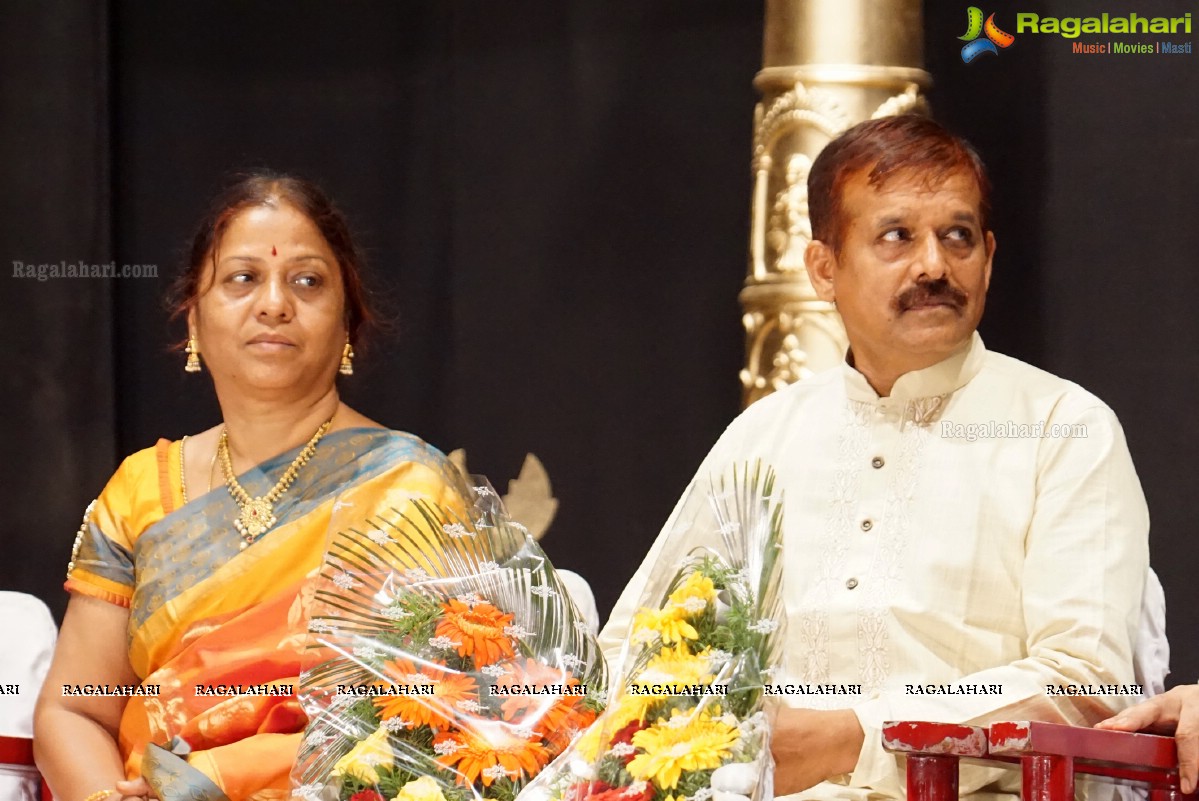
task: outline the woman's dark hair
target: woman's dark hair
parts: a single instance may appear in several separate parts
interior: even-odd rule
[[[265,171],[258,171],[239,176],[216,197],[196,230],[182,272],[173,285],[169,301],[173,318],[184,315],[196,305],[204,285],[206,269],[211,265],[215,268],[215,248],[234,218],[243,211],[252,207],[290,205],[310,219],[325,239],[337,260],[344,288],[346,324],[350,342],[357,345],[363,328],[374,324],[375,319],[362,278],[363,257],[354,242],[345,218],[319,187],[304,178]]]

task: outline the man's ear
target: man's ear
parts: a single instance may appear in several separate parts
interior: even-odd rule
[[[986,256],[985,277],[984,287],[988,289],[991,278],[993,261],[996,249],[996,240],[993,231],[987,231],[985,235]]]
[[[811,282],[819,298],[827,302],[836,302],[833,276],[836,266],[836,257],[832,247],[821,241],[813,240],[808,245],[805,251],[805,265]]]

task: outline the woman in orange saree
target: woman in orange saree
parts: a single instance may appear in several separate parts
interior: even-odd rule
[[[334,506],[370,510],[404,507],[414,495],[438,504],[453,504],[453,478],[440,454],[412,436],[377,428],[347,428],[330,434],[274,511],[279,519],[269,534],[247,549],[238,549],[243,540],[228,522],[236,515],[236,505],[228,492],[212,492],[183,505],[178,476],[180,442],[162,442],[127,459],[97,501],[81,537],[66,587],[76,593],[130,606],[129,656],[141,689],[152,694],[130,696],[120,719],[120,747],[128,777],[141,775],[146,744],[187,744],[187,763],[205,775],[231,799],[286,798],[289,773],[306,719],[295,696],[307,635],[306,592],[320,566]],[[264,494],[297,454],[294,448],[238,477],[254,497]]]
[[[241,179],[220,196],[199,228],[178,291],[177,311],[188,321],[187,371],[211,375],[223,422],[196,435],[140,451],[125,460],[86,515],[67,574],[71,599],[35,718],[35,758],[59,801],[116,801],[121,798],[279,799],[288,796],[288,776],[306,720],[295,695],[307,629],[306,603],[339,508],[359,519],[418,497],[453,506],[458,478],[439,453],[414,437],[385,429],[341,403],[335,379],[351,373],[359,329],[372,319],[359,273],[359,258],[343,217],[315,186],[294,177],[258,174]]]

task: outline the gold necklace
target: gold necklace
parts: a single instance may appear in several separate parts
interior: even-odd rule
[[[299,471],[313,456],[317,445],[332,423],[331,418],[322,424],[269,492],[257,498],[250,496],[240,484],[234,474],[229,451],[227,431],[223,427],[217,450],[227,488],[240,509],[240,513],[233,524],[244,540],[239,548],[244,549],[259,538],[278,521],[272,506],[291,485]]]

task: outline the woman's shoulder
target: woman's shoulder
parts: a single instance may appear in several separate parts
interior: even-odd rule
[[[329,434],[330,439],[360,458],[373,451],[377,457],[393,461],[424,461],[429,460],[439,463],[446,461],[446,454],[417,435],[410,432],[373,425],[342,428]]]

